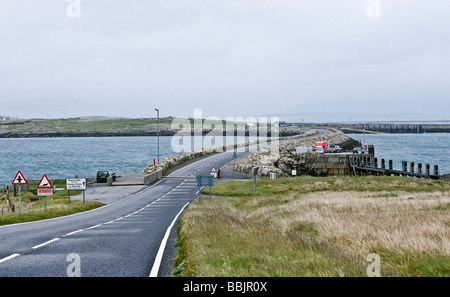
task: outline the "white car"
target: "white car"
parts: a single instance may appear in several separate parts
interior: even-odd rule
[[[322,146],[317,146],[315,149],[316,152],[320,154],[325,154],[325,152]]]

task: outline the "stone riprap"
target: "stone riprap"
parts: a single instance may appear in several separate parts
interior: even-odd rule
[[[241,158],[238,164],[236,164],[234,169],[239,172],[244,172],[253,175],[266,176],[273,172],[280,176],[285,176],[291,174],[292,169],[297,168],[294,164],[298,162],[298,159],[302,157],[302,154],[296,154],[296,147],[314,147],[316,142],[323,141],[327,141],[334,144],[342,144],[349,140],[349,137],[340,131],[333,129],[329,130],[333,132],[330,134],[304,139],[295,140],[268,148],[264,148],[259,151],[247,156]],[[315,134],[310,131],[309,134]]]
[[[155,164],[151,164],[140,172],[148,174],[160,170],[166,170],[178,165],[191,161],[195,159],[200,158],[213,153],[219,152],[232,151],[232,150],[242,148],[249,145],[257,144],[258,140],[254,140],[252,141],[248,141],[236,144],[230,144],[221,146],[217,146],[200,149],[195,150],[178,154],[162,159],[159,163]],[[293,135],[284,137],[280,137],[280,139],[294,139],[300,137],[310,136],[318,133],[313,129],[309,129],[300,127],[280,127],[280,133],[287,134],[285,133],[293,134],[297,135]],[[270,141],[270,138],[267,140]]]

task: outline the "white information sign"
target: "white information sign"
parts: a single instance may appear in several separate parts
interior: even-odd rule
[[[85,190],[86,188],[86,179],[67,179],[66,182],[66,186],[67,190]]]

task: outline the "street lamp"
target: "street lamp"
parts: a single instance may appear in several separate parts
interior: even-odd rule
[[[157,134],[158,138],[157,143],[158,148],[157,155],[157,159],[159,165],[159,163],[159,136],[160,132],[159,131],[159,109],[157,108],[155,108],[155,111],[157,111]]]

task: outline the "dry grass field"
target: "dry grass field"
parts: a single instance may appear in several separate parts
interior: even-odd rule
[[[300,177],[295,179],[259,180],[257,187],[257,196],[253,198],[253,182],[249,181],[215,184],[213,194],[227,196],[222,198],[215,198],[211,204],[206,198],[201,203],[193,202],[183,216],[179,227],[180,251],[175,266],[174,275],[185,276],[367,276],[368,255],[374,253],[380,256],[380,276],[450,276],[450,182],[392,177],[351,177],[329,178]]]

